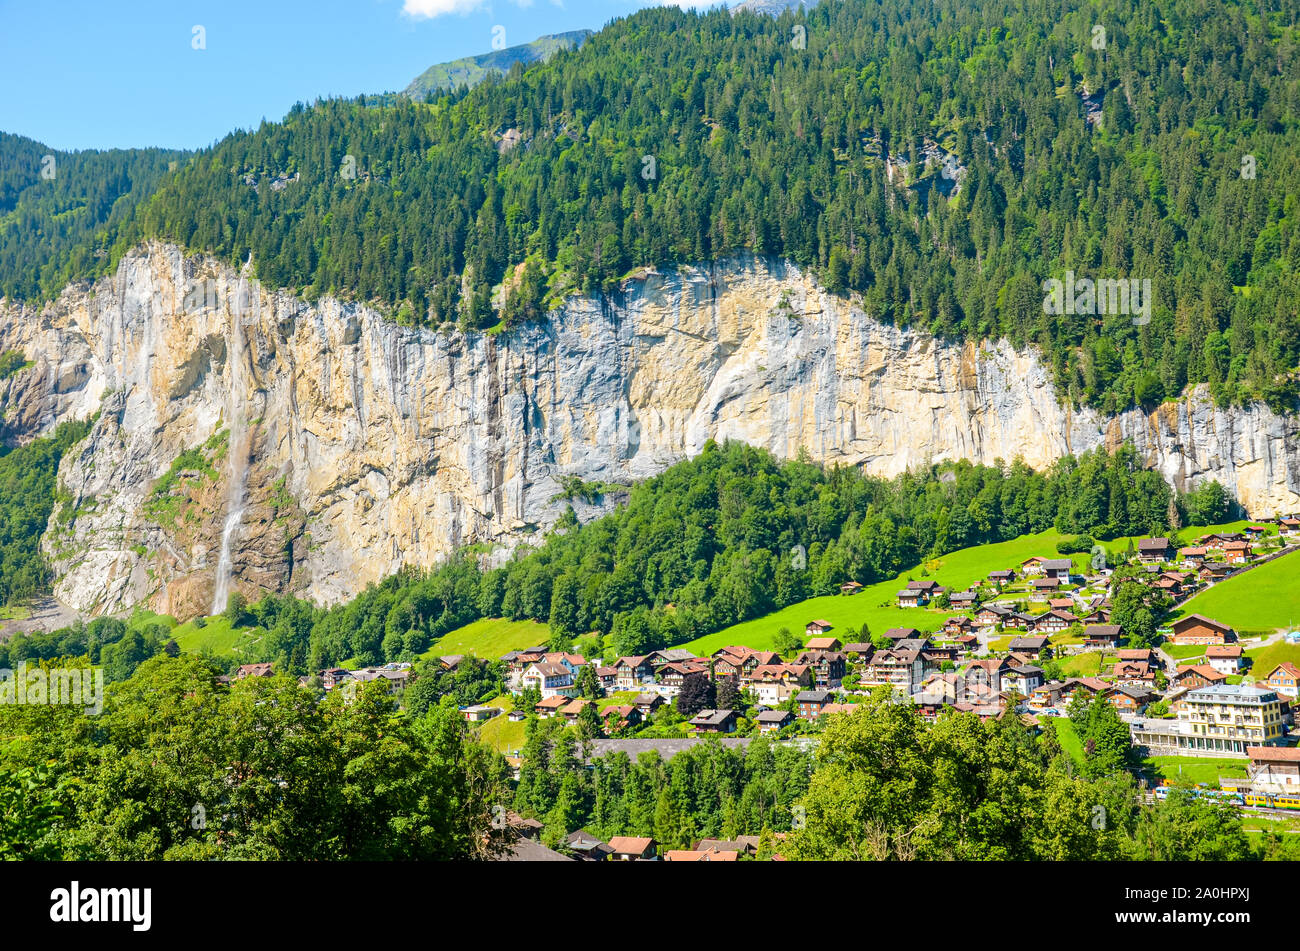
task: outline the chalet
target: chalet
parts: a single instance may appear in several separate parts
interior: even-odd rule
[[[1016,574],[1014,570],[999,570],[991,572],[988,576],[989,581],[1000,588],[1005,585],[1014,582],[1016,578]]]
[[[812,668],[816,686],[826,689],[838,689],[842,682],[846,668],[847,657],[838,651],[818,650],[810,650],[802,653],[796,660],[797,664],[806,665]]]
[[[1281,537],[1289,539],[1300,538],[1300,518],[1292,517],[1285,517],[1278,520],[1279,530]]]
[[[962,673],[962,686],[969,690],[981,686],[990,688],[994,691],[1001,690],[1002,676],[1011,668],[1005,657],[972,661]],[[958,699],[968,699],[963,696]]]
[[[986,604],[974,615],[975,623],[982,627],[991,627],[1003,623],[1014,613],[1011,609],[1002,605]]]
[[[859,663],[869,661],[875,650],[874,645],[869,642],[853,642],[843,646],[843,651],[851,661]]]
[[[615,690],[618,676],[618,668],[610,666],[602,666],[596,668],[596,675],[599,686],[607,693]]]
[[[553,717],[564,707],[568,704],[570,698],[558,695],[554,695],[549,697],[545,698],[535,705],[535,711],[539,717],[543,719]]]
[[[963,634],[955,639],[955,642],[961,652],[976,652],[979,648],[979,638],[973,634]]]
[[[1029,665],[1011,667],[1001,673],[1001,682],[1000,686],[1003,691],[1009,691],[1013,690],[1021,696],[1026,698],[1032,695],[1033,691],[1044,683],[1045,677],[1043,670],[1037,666]]]
[[[1091,697],[1100,694],[1104,694],[1111,686],[1097,678],[1069,678],[1062,685],[1060,691],[1060,701],[1068,703],[1077,695],[1082,694],[1086,697]]]
[[[502,713],[502,709],[498,707],[487,705],[474,705],[465,708],[461,711],[467,722],[482,722],[490,719]]]
[[[1052,592],[1058,590],[1062,585],[1061,579],[1054,577],[1047,577],[1043,578],[1037,578],[1031,581],[1031,586],[1035,592]]]
[[[859,583],[855,581],[851,581],[845,583],[840,586],[840,593],[847,596],[855,594],[862,590],[863,586]]]
[[[583,861],[604,861],[614,852],[611,846],[598,838],[585,831],[580,829],[568,835],[563,841],[563,847],[567,850],[574,853]]]
[[[358,685],[376,681],[384,682],[390,695],[399,695],[405,690],[411,681],[412,673],[409,664],[404,666],[389,664],[382,667],[372,667],[360,669],[352,672],[352,677],[343,687],[353,691]]]
[[[1119,660],[1113,668],[1112,673],[1117,683],[1123,684],[1147,686],[1155,682],[1155,672],[1150,663],[1146,661]]]
[[[1285,794],[1293,796],[1300,790],[1300,747],[1249,746],[1246,751],[1249,761],[1248,771],[1252,792],[1259,794]]]
[[[582,712],[588,707],[595,707],[594,701],[579,698],[572,700],[558,711],[568,722],[577,722]]]
[[[819,637],[810,639],[805,646],[805,650],[812,651],[839,651],[842,647],[842,643],[837,638],[831,637]]]
[[[805,633],[807,637],[821,637],[834,628],[829,622],[821,619],[811,621],[806,624]]]
[[[1300,693],[1300,667],[1290,662],[1282,662],[1273,668],[1268,674],[1263,684],[1280,695],[1295,700]]]
[[[1177,645],[1223,644],[1236,637],[1230,627],[1199,614],[1191,614],[1178,620],[1171,625],[1171,642]]]
[[[1155,651],[1150,649],[1128,648],[1118,650],[1116,659],[1120,662],[1133,662],[1146,663],[1150,665],[1155,665],[1158,659]]]
[[[1050,634],[1063,632],[1073,625],[1078,623],[1078,618],[1069,612],[1057,610],[1052,610],[1035,618],[1032,625],[1032,630],[1038,634]]]
[[[964,616],[955,616],[947,619],[944,624],[942,630],[943,634],[949,636],[956,636],[969,633],[975,625],[971,618]]]
[[[1228,542],[1223,547],[1224,559],[1227,564],[1244,564],[1250,561],[1252,553],[1251,543],[1244,541],[1238,542]]]
[[[656,682],[665,687],[675,690],[680,690],[683,679],[694,674],[710,674],[710,668],[708,664],[695,661],[673,662],[661,666],[656,673]]]
[[[572,670],[563,664],[550,663],[540,661],[528,666],[520,679],[521,689],[537,689],[543,699],[551,697],[571,697],[576,696],[578,689],[574,682]]]
[[[614,666],[618,673],[616,680],[616,688],[623,691],[634,690],[643,684],[652,683],[655,677],[654,666],[646,656],[635,656],[621,657],[615,662]]]
[[[237,670],[235,680],[242,680],[250,677],[259,678],[271,677],[273,673],[273,664],[269,663],[257,663],[253,664],[241,665]]]
[[[1033,690],[1027,704],[1033,709],[1040,710],[1050,707],[1057,707],[1060,703],[1064,684],[1060,682],[1051,682],[1040,685]]]
[[[617,836],[611,838],[608,844],[612,850],[612,860],[619,861],[653,860],[656,856],[656,844],[654,838]]]
[[[893,642],[896,647],[900,641],[916,639],[922,636],[920,630],[913,628],[891,628],[884,631],[884,636]]]
[[[326,691],[330,691],[351,679],[352,673],[350,670],[335,667],[326,669],[321,672],[322,686]]]
[[[515,708],[509,711],[506,715],[509,722],[520,722],[526,719],[527,715],[524,710]]]
[[[650,652],[647,656],[651,663],[657,667],[670,663],[676,663],[702,660],[694,655],[692,651],[684,648],[672,648],[668,649],[661,649]]]
[[[908,588],[897,592],[897,605],[901,608],[911,608],[924,606],[929,603],[929,594],[925,591],[918,589]]]
[[[1139,561],[1145,564],[1160,563],[1171,560],[1174,551],[1168,538],[1159,537],[1138,540],[1137,549],[1137,556]]]
[[[1050,598],[1047,605],[1050,610],[1060,610],[1073,612],[1075,605],[1074,599],[1070,597]]]
[[[731,676],[740,674],[745,659],[750,652],[749,648],[734,645],[720,648],[711,654],[711,662],[713,670],[715,676]]]
[[[1240,644],[1211,644],[1206,647],[1206,660],[1209,665],[1220,672],[1229,675],[1238,673],[1244,663],[1243,649]]]
[[[1085,627],[1084,631],[1085,645],[1093,647],[1112,648],[1118,647],[1122,632],[1121,626],[1106,624],[1093,624]]]
[[[797,706],[799,719],[812,720],[820,716],[824,707],[831,702],[833,696],[830,691],[817,689],[803,691],[797,695],[795,699]]]
[[[734,710],[717,710],[707,709],[702,711],[688,722],[697,733],[720,733],[729,734],[735,732],[737,725],[737,716]]]
[[[1033,626],[1037,619],[1034,615],[1024,613],[1012,612],[1005,620],[1003,624],[1003,628],[1010,628],[1028,631]]]
[[[945,589],[941,588],[937,582],[932,580],[914,580],[908,582],[907,587],[912,589],[926,591],[931,597],[936,596]]]
[[[1226,683],[1227,676],[1207,664],[1183,666],[1170,679],[1171,685],[1184,689],[1189,689]]]
[[[1238,570],[1237,566],[1232,565],[1225,562],[1208,562],[1201,567],[1198,573],[1198,577],[1201,581],[1210,583],[1222,580],[1232,575]]]
[[[1045,579],[1054,579],[1065,585],[1070,582],[1073,570],[1073,562],[1069,559],[1046,559],[1041,562]]]
[[[586,665],[586,660],[582,656],[564,652],[549,652],[541,659],[547,663],[560,664],[568,668],[572,673],[576,675],[580,668]]]
[[[756,668],[749,680],[748,687],[753,693],[760,704],[772,706],[785,702],[792,695],[802,689],[812,687],[814,682],[814,673],[810,666],[803,664],[770,664]]]
[[[1130,684],[1123,684],[1112,688],[1106,692],[1106,698],[1118,712],[1139,715],[1144,711],[1149,704],[1159,699],[1157,694],[1148,687]]]
[[[978,593],[974,591],[965,591],[952,594],[949,599],[952,607],[960,609],[965,608],[967,609],[972,608],[978,603]]]
[[[438,661],[440,669],[448,671],[454,671],[465,661],[465,655],[447,655],[439,657]]]
[[[633,699],[632,704],[640,714],[642,718],[648,718],[653,712],[666,703],[663,697],[658,694],[652,693],[644,693],[638,695]]]
[[[1263,537],[1267,532],[1267,527],[1259,525],[1247,525],[1243,530],[1248,540],[1257,540]]]
[[[1180,561],[1184,566],[1196,568],[1200,566],[1204,563],[1207,556],[1207,549],[1201,545],[1179,549],[1178,553]]]
[[[1020,564],[1020,574],[1024,577],[1035,577],[1044,575],[1045,571],[1043,566],[1046,559],[1041,556],[1032,556]]]
[[[758,713],[754,718],[760,733],[774,733],[794,722],[794,716],[790,712],[782,710],[766,710]]]
[[[1102,606],[1096,608],[1086,615],[1079,619],[1085,626],[1095,624],[1105,624],[1109,623],[1111,616],[1110,608]]]
[[[886,684],[910,694],[916,685],[922,682],[925,672],[925,663],[921,650],[896,647],[888,650],[877,651],[862,672],[861,683],[869,685]]]
[[[606,733],[613,733],[641,723],[643,718],[640,712],[635,706],[629,705],[608,706],[600,713],[605,726]]]
[[[1182,596],[1183,592],[1183,585],[1181,580],[1170,578],[1166,576],[1161,576],[1152,582],[1150,586],[1156,592],[1176,599]]]
[[[1012,652],[1024,652],[1037,657],[1051,644],[1049,636],[1041,634],[1014,637],[1009,643],[1008,650]]]

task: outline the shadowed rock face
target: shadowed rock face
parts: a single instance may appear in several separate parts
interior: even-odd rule
[[[204,611],[212,596],[229,467],[217,466],[215,477],[181,479],[161,519],[155,486],[179,455],[229,428],[232,405],[253,428],[247,516],[239,533],[233,579],[246,594],[285,589],[328,603],[347,597],[405,564],[430,565],[466,543],[495,543],[494,559],[549,525],[563,512],[561,478],[629,484],[699,452],[709,439],[737,438],[790,458],[805,448],[815,460],[861,465],[883,476],[942,459],[1024,460],[1040,468],[1064,454],[1132,440],[1146,460],[1182,488],[1217,477],[1257,516],[1300,508],[1300,425],[1261,406],[1222,411],[1196,392],[1149,415],[1136,410],[1111,418],[1062,406],[1037,355],[999,343],[948,345],[926,335],[881,324],[788,264],[741,255],[708,268],[640,272],[607,300],[573,299],[546,323],[492,336],[403,329],[362,306],[326,299],[314,305],[252,284],[243,319],[250,367],[233,399],[229,353],[239,274],[221,264],[154,243],[124,259],[113,278],[70,289],[40,312],[12,307],[0,311],[0,349],[21,349],[35,365],[0,385],[10,439],[28,438],[69,417],[101,412],[89,437],[65,458],[59,480],[72,501],[56,508],[44,543],[57,572],[56,595],[81,611],[114,611],[141,602],[185,616]],[[614,504],[607,498],[572,503],[584,521]]]

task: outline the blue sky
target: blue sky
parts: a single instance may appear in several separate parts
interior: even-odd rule
[[[659,3],[687,6],[713,5],[695,0],[247,0],[134,0],[67,3],[56,0],[0,0],[0,130],[26,135],[56,149],[160,146],[186,148],[204,147],[237,127],[255,127],[262,119],[279,120],[297,100],[402,89],[428,65],[491,50],[494,26],[504,26],[507,46],[527,42],[540,35],[584,28],[596,29],[613,18]],[[206,49],[195,49],[194,26],[203,26]]]

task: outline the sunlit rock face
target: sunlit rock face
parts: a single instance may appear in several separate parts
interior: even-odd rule
[[[244,512],[231,538],[232,585],[251,597],[270,589],[336,603],[406,564],[426,566],[473,542],[497,561],[550,526],[571,503],[584,521],[614,506],[622,496],[563,499],[562,478],[628,485],[700,452],[707,440],[739,439],[789,458],[804,450],[815,460],[859,465],[884,476],[939,460],[1012,461],[1043,467],[1063,455],[1132,440],[1143,457],[1180,488],[1217,478],[1257,517],[1300,508],[1300,426],[1262,405],[1220,410],[1200,391],[1149,414],[1136,410],[1112,418],[1062,405],[1037,354],[1002,342],[956,345],[876,321],[856,303],[827,293],[811,276],[784,262],[739,255],[709,267],[639,272],[607,299],[573,298],[544,323],[488,336],[401,327],[364,306],[326,298],[313,305],[242,278],[239,270],[154,243],[124,258],[113,277],[73,287],[44,309],[0,307],[0,349],[21,349],[34,365],[0,384],[4,438],[14,443],[48,431],[64,419],[98,414],[90,436],[67,455],[60,471],[61,496],[43,543],[57,574],[56,596],[85,613],[115,612],[140,604],[185,617],[207,612],[212,601],[232,476],[244,465]],[[185,451],[198,450],[205,464],[165,477]]]

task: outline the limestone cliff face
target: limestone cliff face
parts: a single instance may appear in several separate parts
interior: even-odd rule
[[[68,501],[55,510],[44,544],[57,569],[56,595],[84,612],[117,611],[138,603],[185,616],[206,611],[211,599],[231,476],[245,465],[247,507],[232,538],[234,585],[254,597],[259,590],[288,590],[326,602],[338,601],[405,564],[430,565],[463,544],[485,544],[499,557],[563,513],[562,478],[628,484],[698,452],[709,439],[738,438],[788,458],[804,447],[815,459],[861,465],[883,476],[944,458],[1024,460],[1039,468],[1064,454],[1132,439],[1145,458],[1181,487],[1217,477],[1257,516],[1300,508],[1300,422],[1260,406],[1220,411],[1198,393],[1149,415],[1135,410],[1111,419],[1061,406],[1040,359],[1003,343],[957,346],[876,322],[856,305],[822,291],[812,278],[781,262],[739,256],[711,268],[641,273],[608,300],[575,299],[543,326],[471,337],[399,327],[366,307],[327,299],[314,305],[243,279],[238,271],[165,245],[151,245],[124,259],[113,278],[73,288],[44,310],[0,309],[0,349],[20,348],[35,365],[0,385],[6,439],[24,439],[71,417],[100,412],[91,435],[64,460],[59,479]],[[614,503],[572,503],[584,520]]]

